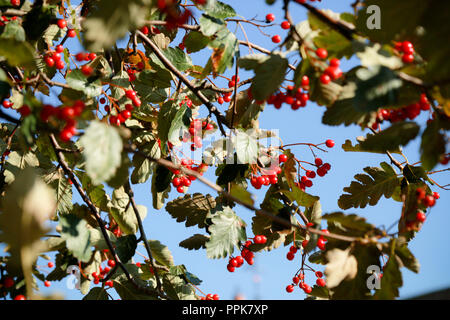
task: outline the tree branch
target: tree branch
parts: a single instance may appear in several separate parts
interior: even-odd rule
[[[54,135],[50,133],[49,138],[58,160],[58,162],[61,166],[66,174],[71,180],[82,199],[86,204],[91,212],[94,216],[101,230],[103,236],[106,242],[110,252],[112,254],[117,266],[121,268],[127,279],[129,281],[139,290],[147,294],[155,297],[159,297],[167,299],[167,296],[159,292],[157,292],[152,289],[140,286],[131,276],[129,272],[124,265],[120,260],[118,256],[106,230],[105,224],[102,219],[97,209],[93,204],[85,192],[76,178],[75,175],[68,165],[62,152],[57,149],[61,149]]]

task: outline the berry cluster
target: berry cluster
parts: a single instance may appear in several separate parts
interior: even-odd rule
[[[178,193],[186,193],[187,189],[196,178],[195,176],[187,175],[183,175],[179,169],[170,169],[174,175],[172,181],[172,185],[177,188]],[[209,166],[203,163],[195,167],[193,160],[182,159],[181,164],[184,168],[196,171],[202,175],[207,169]]]
[[[48,122],[51,117],[55,117],[60,120],[65,122],[65,124],[59,135],[60,139],[65,142],[69,141],[77,132],[76,128],[77,122],[76,118],[81,115],[85,108],[85,103],[80,100],[76,100],[72,106],[61,106],[56,108],[51,105],[47,104],[43,106],[40,112],[40,119],[44,122]]]
[[[127,98],[131,100],[132,104],[129,103],[125,104],[125,110],[120,111],[116,109],[117,115],[109,114],[109,120],[110,124],[114,125],[119,126],[132,116],[132,111],[135,107],[139,108],[141,105],[141,101],[136,92],[130,89],[131,90],[125,90],[125,94]],[[106,112],[110,113],[111,109],[109,105],[104,106]],[[99,102],[102,103],[106,103],[106,99],[101,98]]]
[[[166,27],[170,30],[174,29],[183,24],[185,24],[192,15],[192,13],[187,9],[181,11],[177,5],[178,1],[174,0],[157,0],[157,5],[160,12],[165,15]],[[198,0],[194,2],[198,4],[203,4],[207,1]]]
[[[440,194],[437,192],[433,192],[432,194],[428,194],[424,188],[416,188],[416,196],[417,204],[426,207],[424,208],[429,208],[435,206],[436,200],[440,198]],[[426,220],[426,215],[424,211],[419,209],[416,214],[413,220],[406,221],[406,230],[418,230],[421,224],[423,224]]]
[[[227,267],[228,272],[234,272],[236,267],[237,268],[238,268],[242,266],[245,260],[249,265],[253,265],[254,263],[254,254],[253,252],[249,250],[249,246],[253,244],[264,244],[268,241],[267,240],[266,236],[262,235],[256,235],[253,239],[253,241],[249,240],[245,242],[241,249],[241,255],[234,257],[230,257]]]
[[[1,16],[0,25],[0,27],[2,27],[6,25],[9,21],[13,21],[17,20],[17,17],[16,16],[12,16],[12,17],[8,19],[9,18],[5,16]]]
[[[329,60],[329,64],[328,66],[321,75],[319,79],[321,83],[325,85],[330,83],[330,82],[338,79],[342,77],[343,73],[341,69],[340,68],[340,60],[336,58],[333,58]],[[322,48],[319,48],[315,51],[318,58],[325,60],[328,56],[328,53],[326,49]]]
[[[376,121],[372,126],[374,130],[378,129],[380,124],[385,120],[394,123],[399,121],[403,121],[407,119],[414,120],[422,111],[426,111],[430,110],[430,102],[425,94],[421,94],[420,100],[416,103],[406,106],[402,108],[393,110],[379,109]]]
[[[64,19],[59,19],[57,22],[58,27],[61,29],[66,29],[68,24],[67,25],[67,21]],[[72,38],[76,37],[76,31],[74,29],[70,28],[68,28],[67,31],[67,37]]]
[[[300,289],[302,289],[306,294],[310,294],[312,291],[312,287],[304,282],[305,276],[304,272],[302,270],[295,275],[292,280],[292,283],[286,287],[286,292],[290,293],[294,291],[294,287],[298,285]],[[315,272],[315,276],[317,277],[316,281],[316,285],[320,287],[324,287],[326,286],[326,282],[323,278],[323,273],[320,271],[312,271]]]
[[[113,268],[116,266],[116,262],[114,260],[110,259],[109,261],[108,259],[107,265],[103,269],[100,265],[99,272],[94,272],[90,275],[92,275],[94,284],[98,284],[101,282],[99,281],[105,278],[105,277],[111,270]],[[113,287],[113,281],[111,280],[107,280],[106,282],[105,280],[105,285],[109,287]]]
[[[399,42],[395,43],[395,48],[398,52],[402,54],[402,60],[405,64],[409,64],[414,62],[415,59],[414,54],[415,51],[412,43],[408,41],[402,41],[404,42]]]
[[[307,91],[309,88],[309,79],[307,76],[303,76],[301,86],[295,90],[295,89],[292,85],[287,86],[286,92],[279,92],[275,94],[271,95],[267,101],[268,104],[272,104],[276,109],[280,109],[283,103],[289,104],[293,110],[297,110],[301,107],[305,107],[310,98],[309,94]]]
[[[217,294],[208,294],[204,297],[200,297],[200,300],[219,300],[219,295]]]

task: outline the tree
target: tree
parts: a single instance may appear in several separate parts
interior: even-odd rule
[[[288,261],[301,255],[301,264],[286,292],[298,286],[311,298],[340,299],[395,299],[402,284],[402,266],[418,273],[420,265],[408,247],[440,195],[431,186],[442,187],[429,176],[447,169],[434,170],[438,164],[447,165],[450,158],[447,149],[450,109],[450,47],[442,44],[441,38],[449,33],[445,15],[450,5],[442,1],[355,1],[353,13],[340,14],[315,8],[310,0],[265,1],[283,7],[284,19],[280,24],[271,13],[262,20],[241,18],[231,6],[216,0],[194,0],[184,3],[173,0],[84,0],[76,8],[65,0],[24,1],[1,0],[0,46],[1,150],[1,175],[0,240],[8,249],[0,258],[1,294],[12,299],[40,299],[36,289],[70,277],[73,270],[79,270],[79,288],[87,299],[110,299],[109,290],[115,290],[122,299],[218,299],[217,294],[199,295],[195,287],[202,281],[183,265],[175,265],[171,252],[161,241],[147,238],[143,225],[148,207],[136,203],[132,185],[147,183],[151,185],[152,209],[161,210],[188,227],[193,225],[205,231],[182,241],[179,246],[191,250],[205,250],[207,257],[228,259],[227,271],[234,272],[245,263],[252,265],[254,254],[289,245]],[[307,192],[314,180],[325,176],[332,168],[315,153],[336,146],[332,138],[318,144],[307,142],[272,145],[265,141],[282,140],[272,131],[259,127],[258,118],[267,105],[290,105],[293,111],[304,107],[310,101],[326,108],[321,121],[326,125],[357,125],[368,133],[354,142],[347,140],[341,147],[348,152],[381,153],[388,158],[377,167],[368,167],[351,182],[336,202],[343,211],[323,214],[319,196]],[[403,204],[395,225],[399,230],[390,233],[345,210],[376,205],[383,196]],[[270,50],[236,37],[229,25],[256,27],[259,31],[278,24],[289,33],[283,38],[275,34],[271,40],[277,45]],[[401,149],[421,133],[420,163],[409,163]],[[49,252],[56,254],[55,262],[48,262],[53,271],[45,275],[36,267],[36,260]],[[291,6],[300,6],[308,11],[308,20],[295,24],[290,13]],[[300,160],[290,147],[303,145],[311,150],[313,161]],[[358,57],[360,65],[345,72],[339,67],[341,58]],[[208,186],[213,194],[189,193],[194,179]],[[235,211],[240,205],[254,212],[250,227]],[[133,263],[138,243],[143,243],[147,254],[145,263]],[[250,190],[268,187],[262,204],[255,203]],[[192,53],[212,52],[202,66],[193,63]],[[77,37],[84,49],[78,53],[65,42]],[[425,127],[414,120],[422,111],[430,115]],[[215,170],[215,183],[202,175],[208,170]],[[254,76],[240,80],[239,70],[247,70]],[[228,80],[228,89],[215,84],[220,77]],[[182,195],[168,199],[172,186]],[[253,53],[245,56],[239,46],[247,46]],[[58,101],[57,105],[45,103],[47,96]],[[326,266],[324,274],[313,266],[317,264]],[[226,103],[229,108],[223,113],[218,107]],[[73,189],[83,201],[75,201]],[[57,234],[48,234],[51,226]]]

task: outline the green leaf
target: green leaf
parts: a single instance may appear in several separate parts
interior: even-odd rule
[[[164,204],[165,199],[168,198],[168,193],[170,192],[171,186],[170,182],[173,175],[171,171],[169,171],[165,166],[157,165],[152,177],[152,184],[151,191],[152,193],[153,207],[158,210],[162,208]]]
[[[377,150],[376,151],[377,147],[375,147],[375,150],[366,147],[367,148],[362,148],[360,143],[366,140],[368,138],[361,136],[360,136],[356,138],[359,143],[358,143],[354,145],[353,146],[351,141],[347,139],[343,145],[342,144],[342,149],[347,152],[365,152],[380,153],[384,153],[384,151],[381,151]],[[392,153],[402,154],[401,153],[400,147],[397,148],[389,151]],[[368,137],[372,136],[374,134],[368,133],[367,136]]]
[[[126,263],[131,260],[131,259],[134,255],[137,247],[137,239],[135,235],[128,235],[120,237],[119,237],[115,243],[116,247],[116,251],[119,258],[121,262]]]
[[[434,168],[439,161],[441,155],[445,153],[446,147],[446,142],[445,137],[440,131],[440,124],[438,119],[435,119],[428,123],[427,127],[423,133],[420,147],[422,167],[426,170],[430,170]]]
[[[180,145],[180,137],[183,138],[184,134],[188,131],[190,126],[192,115],[192,109],[183,104],[178,110],[171,124],[168,134],[168,141],[175,145]]]
[[[20,66],[32,69],[36,68],[36,63],[34,59],[34,51],[30,44],[26,42],[21,42],[14,39],[0,39],[0,57],[4,57],[11,66]]]
[[[138,230],[138,222],[133,208],[131,204],[128,196],[124,190],[122,186],[121,188],[114,190],[112,195],[112,199],[110,207],[110,213],[118,224],[124,234],[134,235]],[[147,214],[147,208],[141,205],[137,205],[137,209],[142,220],[144,220]]]
[[[205,36],[201,33],[197,31],[192,31],[188,33],[184,39],[184,44],[186,48],[187,51],[192,53],[197,52],[206,47],[210,41],[210,38]]]
[[[383,275],[381,281],[380,289],[375,292],[374,299],[381,300],[390,300],[394,299],[399,296],[399,288],[403,285],[402,276],[397,258],[395,254],[396,240],[394,239],[391,245],[390,255],[388,260],[386,264],[383,268]]]
[[[187,194],[183,197],[180,197],[174,200],[167,203],[166,208],[167,212],[178,222],[185,222],[185,227],[196,226],[199,228],[203,228],[207,225],[205,221],[207,216],[216,206],[216,202],[213,197],[209,195],[209,194],[205,196],[199,193],[195,193],[192,195]]]
[[[82,300],[98,300],[96,301],[103,300],[109,300],[108,295],[105,289],[101,287],[93,287],[86,296],[84,296]]]
[[[312,207],[320,198],[317,196],[313,196],[305,192],[296,186],[294,184],[292,187],[292,191],[285,190],[281,190],[280,192],[285,194],[291,201],[296,201],[298,205],[306,207]]]
[[[322,123],[328,125],[337,126],[343,124],[346,126],[353,124],[357,124],[365,127],[372,119],[375,120],[376,112],[370,113],[359,111],[355,109],[353,105],[353,101],[355,97],[356,87],[356,83],[351,82],[343,87],[339,97],[325,112],[322,119]]]
[[[148,243],[150,247],[152,254],[153,258],[160,264],[169,267],[174,265],[174,263],[172,255],[169,249],[158,241],[159,240],[148,240]]]
[[[233,142],[235,148],[238,161],[239,164],[252,164],[256,163],[258,155],[259,148],[257,138],[250,133],[238,130],[233,138],[234,138]]]
[[[247,191],[244,187],[238,184],[232,182],[231,187],[230,194],[249,206],[253,206],[254,204],[254,200],[251,193]]]
[[[175,48],[170,47],[163,51],[163,53],[165,56],[177,69],[181,71],[185,71],[190,68],[191,68],[193,64],[191,59],[189,55],[187,55],[184,51],[177,47]]]
[[[95,76],[87,77],[84,75],[80,69],[76,69],[69,72],[66,78],[67,83],[72,89],[80,91],[84,93],[87,97],[92,98],[98,96],[102,94],[102,85],[100,79]]]
[[[194,250],[198,250],[201,248],[206,248],[206,243],[210,238],[207,236],[200,234],[196,234],[184,240],[179,243],[179,246],[185,248],[189,250],[196,249]]]
[[[64,175],[62,169],[58,169],[60,170],[55,171],[44,177],[44,181],[52,186],[56,193],[56,199],[58,207],[58,211],[62,214],[67,214],[71,211],[73,206],[72,199],[72,187],[67,179]]]
[[[402,85],[402,80],[389,68],[382,66],[375,66],[370,69],[360,69],[356,71],[357,80],[356,83],[357,87],[354,101],[354,106],[357,111],[364,112],[376,111],[380,106],[387,107],[395,105],[398,103],[399,90]]]
[[[415,122],[406,122],[404,121],[395,123],[388,128],[376,133],[376,134],[368,136],[365,140],[360,142],[360,146],[363,150],[366,149],[373,151],[383,152],[388,151],[394,151],[398,150],[399,146],[405,146],[418,135],[420,128]]]
[[[284,81],[286,72],[288,65],[288,60],[280,54],[272,53],[268,59],[266,60],[255,69],[255,76],[251,87],[251,91],[254,98],[261,101],[266,100],[275,92]]]
[[[109,49],[118,40],[123,37],[131,30],[139,26],[142,26],[148,12],[147,6],[152,2],[148,0],[132,0],[128,1],[114,0],[100,0],[95,5],[90,8],[88,17],[83,22],[82,26],[85,31],[84,36],[84,42],[85,46],[89,51],[97,52],[103,49]]]
[[[370,266],[378,266],[381,270],[380,261],[380,257],[381,253],[377,247],[373,245],[369,246],[366,245],[356,244],[350,253],[350,257],[354,258],[357,265],[356,269],[351,270],[355,272],[352,279],[345,279],[336,287],[332,290],[333,292],[332,299],[337,300],[348,300],[353,299],[357,300],[368,299],[372,298],[370,290],[367,286],[367,277],[368,279],[367,268]],[[326,266],[330,268],[330,273],[333,269],[335,272],[341,272],[336,264],[332,267],[330,263]],[[325,272],[327,279],[327,287],[330,279],[329,279],[326,268]],[[343,267],[342,271],[348,270],[347,268]]]
[[[362,233],[362,235],[370,231],[375,229],[375,226],[371,224],[366,222],[366,219],[355,214],[351,214],[347,215],[341,212],[334,212],[336,213],[326,214],[322,216],[322,220],[323,219],[333,223],[338,223],[340,228],[344,228],[348,230],[354,230]]]
[[[200,8],[205,11],[208,15],[219,19],[223,19],[236,16],[237,14],[233,8],[229,5],[217,0],[208,0],[205,5]]]
[[[113,176],[121,163],[122,140],[116,128],[94,120],[85,131],[84,135],[80,138],[79,142],[83,149],[82,153],[86,161],[85,166],[87,174],[91,177],[93,183],[97,185]]]
[[[396,242],[395,253],[396,257],[400,260],[403,266],[416,273],[419,273],[420,269],[420,265],[419,262],[414,256],[409,249],[406,244],[402,244],[398,241]]]
[[[225,25],[224,21],[215,18],[204,14],[200,17],[199,21],[200,27],[200,32],[207,37],[213,36],[215,33],[225,28],[226,28]]]
[[[211,62],[213,74],[220,74],[225,72],[227,68],[232,68],[233,64],[233,58],[238,54],[239,50],[239,45],[238,40],[235,35],[227,29],[223,28],[216,34],[215,39],[207,45],[213,49],[213,53],[209,61]]]
[[[237,103],[235,108],[234,104],[234,100],[232,100],[228,109],[226,112],[226,119],[228,124],[232,124],[231,123],[233,119],[232,127],[240,127],[246,129],[254,128],[258,127],[258,120],[259,115],[264,109],[264,104],[252,103],[252,99],[249,98],[247,91],[240,91],[237,96]]]
[[[15,21],[9,21],[6,25],[1,35],[0,34],[0,38],[9,39],[14,39],[17,41],[21,42],[25,41],[25,31],[22,27],[18,22],[17,20]]]
[[[240,242],[244,242],[247,238],[245,230],[246,223],[237,216],[231,208],[227,207],[217,207],[211,219],[212,225],[208,228],[212,235],[207,243],[206,241],[206,250],[208,258],[223,258],[234,253],[234,247],[239,245]]]
[[[314,202],[312,206],[307,207],[304,213],[308,220],[309,221],[317,225],[320,225],[322,218],[322,210],[320,202],[318,200]]]
[[[373,206],[377,204],[382,195],[389,199],[393,194],[395,189],[400,183],[400,181],[392,167],[386,163],[381,163],[381,168],[375,167],[367,167],[363,170],[368,174],[358,174],[354,176],[357,181],[352,181],[349,187],[345,187],[343,190],[349,194],[342,194],[339,199],[338,202],[339,207],[344,210],[348,209],[352,207],[357,208],[365,208],[367,204]]]
[[[88,262],[91,257],[92,253],[91,247],[92,245],[90,239],[91,238],[89,229],[87,228],[87,224],[85,220],[83,220],[72,214],[67,214],[69,215],[60,216],[61,237],[66,240],[66,245],[69,250],[75,257],[84,262]]]

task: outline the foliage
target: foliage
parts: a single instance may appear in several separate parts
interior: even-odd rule
[[[364,0],[354,14],[319,10],[303,1],[284,1],[287,20],[290,6],[301,6],[308,10],[308,21],[290,22],[285,40],[271,38],[278,46],[270,50],[237,38],[233,26],[267,28],[266,22],[244,19],[229,5],[217,0],[199,1],[114,0],[83,1],[78,9],[67,1],[21,1],[18,8],[7,0],[0,2],[3,18],[0,24],[0,146],[0,241],[7,249],[0,257],[0,294],[12,299],[23,294],[29,299],[38,299],[39,282],[60,281],[69,276],[71,265],[78,265],[83,276],[79,288],[86,300],[108,300],[112,289],[123,299],[205,299],[196,287],[202,282],[183,265],[178,265],[163,239],[148,239],[142,224],[149,208],[135,202],[133,185],[147,183],[153,209],[199,231],[178,244],[187,250],[204,250],[208,259],[228,259],[228,271],[233,272],[245,261],[252,266],[254,255],[289,245],[288,260],[293,260],[297,250],[303,259],[293,281],[312,299],[396,299],[403,284],[401,267],[418,273],[419,264],[408,246],[425,221],[425,214],[440,196],[430,188],[436,184],[429,176],[439,164],[447,165],[450,108],[449,63],[450,46],[443,43],[449,33],[446,15],[450,8],[448,1]],[[331,139],[322,143],[298,142],[290,146],[309,146],[315,162],[305,161],[285,146],[267,146],[265,138],[282,139],[260,127],[258,119],[268,105],[289,104],[295,111],[311,101],[324,107],[322,123],[329,126],[356,125],[364,132],[354,145],[349,138],[342,146],[343,151],[376,153],[387,156],[392,163],[382,162],[379,167],[364,167],[336,201],[341,210],[377,205],[382,197],[402,203],[397,233],[388,234],[356,214],[324,208],[319,196],[306,192],[317,176],[324,177],[332,167],[315,154],[335,145]],[[382,30],[367,28],[367,6],[377,4],[383,13]],[[381,289],[373,290],[367,287],[367,267],[382,267]],[[409,164],[401,148],[420,138],[419,163]],[[36,265],[47,252],[55,255],[55,270],[44,276]],[[325,265],[325,279],[316,271],[317,283],[312,287],[306,284],[305,271],[315,270],[307,263]],[[210,187],[213,195],[189,191],[196,180]],[[268,186],[263,203],[257,203],[250,190]],[[342,72],[339,58],[358,60],[356,67]],[[73,37],[87,52],[72,52],[65,42]],[[137,248],[142,244],[147,254],[144,263],[136,263]],[[250,227],[240,215],[242,206],[252,211]],[[204,52],[209,58],[196,66],[193,53]],[[415,119],[421,111],[430,115],[425,125]],[[216,183],[202,177],[207,170],[215,171]],[[221,76],[229,81],[227,89],[215,84]],[[249,71],[250,79],[239,79],[239,70]],[[247,46],[255,52],[245,56],[239,46]],[[172,188],[183,195],[169,200]],[[230,104],[224,113],[217,107],[225,102]],[[399,162],[394,156],[403,156],[406,162]],[[49,106],[49,98],[58,103]]]

